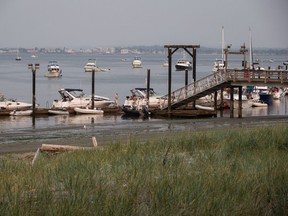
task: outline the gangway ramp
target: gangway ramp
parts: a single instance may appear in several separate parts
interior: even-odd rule
[[[187,104],[209,94],[213,93],[218,90],[222,88],[237,86],[244,86],[248,85],[252,86],[256,85],[286,87],[288,86],[288,70],[249,70],[245,69],[241,70],[233,69],[227,70],[220,70],[197,81],[191,83],[183,87],[176,90],[171,93],[171,108],[174,109]],[[168,109],[169,104],[168,97],[170,95],[165,95],[161,97],[160,104],[160,109],[163,110]]]

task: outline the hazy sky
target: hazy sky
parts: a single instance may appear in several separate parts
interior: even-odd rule
[[[254,47],[280,48],[288,48],[288,0],[141,0],[33,0],[0,0],[0,47],[22,47],[26,48],[39,47],[72,47],[76,48],[85,47],[151,45],[180,44],[199,44],[203,47],[221,47],[221,26],[225,27],[225,42],[233,44],[232,48],[239,47],[244,41],[248,45],[249,27],[252,31]]]

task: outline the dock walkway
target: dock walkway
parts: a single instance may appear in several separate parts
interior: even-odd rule
[[[220,70],[199,80],[189,84],[172,92],[171,95],[171,109],[175,109],[181,106],[185,105],[202,97],[215,92],[223,88],[231,87],[248,86],[263,86],[284,87],[288,87],[288,70],[263,70],[231,69],[227,69],[227,71],[223,70]],[[164,110],[169,109],[168,95],[163,95],[161,98],[160,110]]]

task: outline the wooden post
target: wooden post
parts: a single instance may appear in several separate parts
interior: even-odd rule
[[[196,49],[195,48],[191,48],[193,49],[192,53],[193,51],[193,57],[192,55],[193,63],[192,61],[193,65],[193,69],[192,67],[193,73],[193,80],[195,84],[196,80]],[[195,109],[196,103],[195,99],[193,102],[193,109]]]
[[[224,101],[223,98],[223,88],[221,88],[220,99],[220,117],[223,117]]]
[[[171,48],[168,48],[168,60],[169,64],[168,71],[168,114],[170,118],[171,110],[171,91],[172,75],[172,52]]]
[[[92,141],[93,147],[97,147],[98,145],[96,138],[97,137],[92,137]]]
[[[193,48],[193,70],[192,68],[193,72],[193,80],[195,83],[196,79],[196,50],[197,49]]]
[[[239,86],[239,92],[238,97],[239,95],[238,108],[238,118],[242,118],[242,95],[243,91],[242,90],[242,86]]]
[[[149,104],[150,92],[150,69],[147,69],[147,95],[145,96],[147,96],[146,100],[147,98],[147,104],[149,108]]]
[[[32,94],[33,96],[32,101],[33,117],[35,117],[35,112],[36,104],[35,106],[36,102],[36,70],[34,66],[32,69],[32,78],[33,76],[32,81],[33,79],[32,83],[33,81],[32,88]]]
[[[40,148],[38,148],[36,152],[32,161],[32,166],[33,166],[38,157],[40,153]]]
[[[95,70],[93,67],[92,72],[92,94],[91,99],[92,103],[91,107],[92,106],[91,108],[94,109],[94,101],[95,87]]]
[[[230,90],[231,90],[230,95],[230,118],[234,118],[234,96],[233,91],[234,93],[234,87],[231,87]]]
[[[214,93],[214,110],[217,110],[217,96],[218,92],[216,90]]]

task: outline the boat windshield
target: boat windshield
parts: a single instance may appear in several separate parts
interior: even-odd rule
[[[132,90],[131,89],[132,94],[138,96],[146,97],[147,93],[147,88],[137,88]],[[159,96],[159,94],[155,92],[153,88],[150,88],[149,93],[150,98],[152,96]]]
[[[68,92],[76,98],[79,98],[84,96],[85,95],[83,91],[78,91],[80,90],[76,91],[78,90],[72,90],[74,91],[70,91]]]

